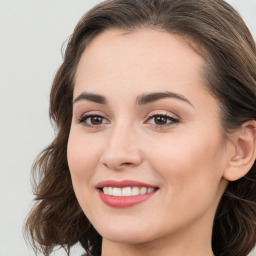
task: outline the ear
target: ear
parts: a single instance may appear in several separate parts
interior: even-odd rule
[[[224,171],[223,176],[226,180],[230,181],[234,181],[239,179],[246,175],[254,164],[256,157],[256,120],[251,120],[246,122],[231,135],[231,144],[232,150],[229,150],[228,159],[228,163]]]

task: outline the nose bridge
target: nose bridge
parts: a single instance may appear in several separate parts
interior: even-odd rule
[[[114,128],[112,130],[109,139],[109,146],[115,148],[115,147],[119,148],[119,150],[123,147],[124,151],[125,150],[131,149],[129,148],[136,145],[133,144],[133,141],[136,135],[135,134],[135,129],[132,128],[132,125],[127,123],[128,122],[121,121],[120,122],[116,124]]]
[[[137,136],[135,127],[130,123],[126,122],[128,120],[122,121],[121,120],[113,126],[110,131],[105,148],[104,152],[102,156],[101,161],[104,165],[112,169],[118,169],[129,166],[136,166],[141,162],[141,158],[138,144],[136,141]]]

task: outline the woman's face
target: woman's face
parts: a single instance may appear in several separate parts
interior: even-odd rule
[[[74,92],[73,117],[68,145],[68,160],[74,188],[78,200],[85,214],[99,233],[106,239],[122,243],[140,243],[173,237],[188,237],[199,236],[210,237],[215,211],[221,196],[226,186],[226,181],[221,177],[226,166],[225,145],[219,115],[219,105],[215,98],[207,91],[203,75],[204,61],[182,38],[165,32],[145,29],[130,33],[117,30],[106,31],[91,41],[81,57],[76,74]]]

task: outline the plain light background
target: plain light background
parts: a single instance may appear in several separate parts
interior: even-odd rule
[[[22,229],[25,218],[32,204],[32,195],[30,183],[30,171],[34,159],[39,152],[50,143],[54,135],[48,116],[49,98],[50,87],[56,71],[62,61],[61,46],[71,34],[77,22],[88,9],[101,1],[99,0],[0,0],[0,86],[1,90],[0,97],[0,256],[22,256],[35,255],[23,240]],[[240,12],[256,39],[256,0],[230,0],[229,2]],[[77,247],[72,252],[71,256],[81,256],[81,250]],[[55,255],[66,255],[60,249]]]

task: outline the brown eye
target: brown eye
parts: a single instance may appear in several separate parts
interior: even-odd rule
[[[168,115],[163,115],[157,114],[159,115],[154,115],[149,118],[147,122],[152,125],[156,126],[157,127],[163,127],[167,126],[172,125],[179,122],[179,119],[173,117]]]
[[[89,122],[93,125],[99,125],[103,123],[103,118],[99,116],[93,116],[87,119],[91,120]]]
[[[169,119],[165,116],[155,116],[154,119],[154,123],[157,125],[163,125],[167,124],[168,120]]]
[[[103,116],[97,115],[84,115],[86,116],[82,116],[79,120],[79,123],[81,123],[86,126],[91,127],[95,127],[100,126],[107,123],[108,121]]]

